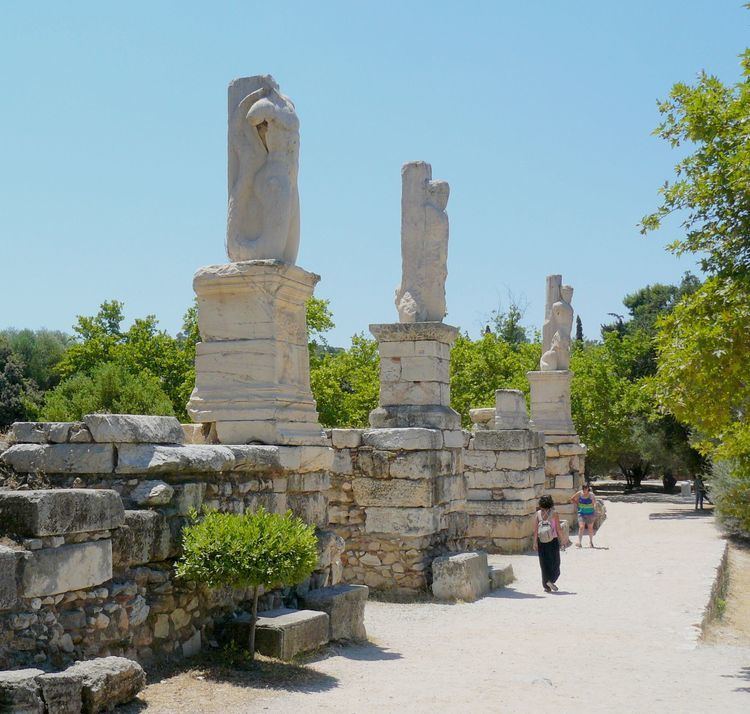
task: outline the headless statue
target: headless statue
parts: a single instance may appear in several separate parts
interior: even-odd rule
[[[395,302],[401,323],[441,321],[446,314],[445,283],[447,276],[447,255],[449,232],[449,224],[446,209],[449,196],[449,184],[444,181],[432,180],[431,166],[424,162],[409,162],[402,167],[402,222],[401,235],[402,257],[402,283],[396,291]]]
[[[279,86],[270,75],[237,79],[229,87],[230,106],[228,138],[229,144],[228,189],[227,252],[231,261],[274,259],[295,264],[299,246],[299,200],[297,184],[299,151],[299,121],[292,102],[279,92]]]

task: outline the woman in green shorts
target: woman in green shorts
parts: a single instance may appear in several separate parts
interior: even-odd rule
[[[590,485],[587,481],[583,486],[581,490],[574,495],[570,501],[577,505],[578,517],[578,540],[577,547],[582,547],[582,539],[585,531],[588,530],[591,547],[594,547],[593,540],[594,530],[594,526],[596,518],[596,498],[591,489]]]

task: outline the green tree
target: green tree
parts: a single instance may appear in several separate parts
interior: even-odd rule
[[[660,473],[666,484],[674,473],[693,475],[702,465],[701,457],[689,444],[689,431],[671,416],[660,413],[650,387],[649,376],[653,373],[652,340],[643,329],[629,334],[605,333],[603,343],[581,345],[576,343],[571,360],[571,368],[574,374],[571,390],[571,403],[573,419],[582,440],[588,447],[586,467],[589,474],[603,474],[617,467],[630,485],[638,487],[643,479],[655,472]]]
[[[284,516],[270,513],[261,508],[254,513],[236,514],[209,512],[199,520],[193,515],[193,522],[183,530],[183,553],[176,567],[178,577],[215,587],[252,588],[252,617],[249,640],[250,657],[254,657],[259,588],[270,589],[275,587],[295,585],[309,576],[317,564],[317,541],[313,526],[309,526],[289,512]]]
[[[748,147],[748,121],[750,117],[750,49],[742,54],[742,80],[732,86],[725,85],[715,76],[702,72],[694,86],[683,83],[674,84],[668,99],[658,105],[663,118],[655,133],[675,147],[685,146],[691,151],[675,166],[676,180],[666,182],[660,190],[661,206],[642,220],[641,228],[643,233],[659,228],[666,216],[676,213],[682,217],[683,237],[670,244],[669,249],[679,255],[687,252],[699,254],[703,271],[726,277],[747,275],[750,270],[750,195],[747,188],[750,175],[750,151]]]
[[[135,320],[127,330],[123,329],[123,304],[117,301],[107,301],[102,304],[98,313],[93,316],[79,316],[73,329],[75,334],[74,342],[70,345],[57,366],[57,371],[64,380],[77,375],[91,375],[103,364],[112,363],[121,368],[118,373],[128,372],[133,377],[145,374],[151,375],[170,400],[169,414],[174,414],[182,420],[186,419],[186,404],[194,383],[195,344],[198,338],[196,312],[194,307],[189,309],[185,316],[182,333],[175,338],[158,328],[158,323],[154,315]],[[152,405],[160,404],[160,400],[151,400]]]
[[[537,369],[541,353],[541,345],[526,343],[510,343],[493,332],[484,334],[477,340],[472,340],[467,334],[459,335],[454,345],[451,355],[451,405],[461,416],[463,426],[470,426],[469,410],[473,408],[494,406],[495,390],[502,388],[511,388],[523,390],[528,395],[529,387],[526,372]]]
[[[60,380],[59,374],[55,369],[72,340],[71,336],[59,331],[21,329],[5,329],[0,334],[8,345],[19,358],[23,366],[23,371],[25,378],[32,380],[40,390],[46,391],[55,386]]]
[[[24,376],[23,364],[1,335],[0,338],[0,428],[6,427],[16,421],[24,420],[35,412],[38,396],[33,383]]]
[[[504,341],[512,345],[528,343],[529,337],[526,329],[521,323],[525,315],[527,304],[516,299],[514,295],[508,292],[508,306],[507,310],[501,305],[491,313],[489,321],[488,330]]]
[[[134,372],[123,365],[115,362],[103,362],[95,367],[90,373],[79,372],[64,380],[53,390],[46,394],[40,416],[45,421],[78,421],[86,414],[98,412],[136,414],[174,415],[172,402],[162,388],[159,380],[148,371]]]
[[[379,387],[379,360],[377,342],[360,334],[353,336],[350,349],[323,353],[311,360],[311,388],[316,401],[321,423],[327,427],[363,427],[368,425],[369,413],[378,405]]]
[[[710,278],[696,291],[682,299],[672,312],[658,322],[658,371],[654,380],[654,391],[661,406],[694,429],[699,450],[716,461],[716,471],[723,495],[718,501],[719,514],[745,526],[745,532],[750,534],[750,428],[747,419],[750,395],[746,384],[750,293],[750,156],[748,137],[750,122],[750,50],[745,50],[741,59],[742,79],[732,86],[725,85],[716,77],[702,72],[694,85],[675,83],[668,99],[658,106],[664,118],[655,133],[675,147],[686,147],[685,157],[675,166],[676,180],[661,188],[661,206],[642,220],[643,233],[659,228],[664,218],[673,213],[680,214],[685,235],[668,246],[676,254],[695,253]]]

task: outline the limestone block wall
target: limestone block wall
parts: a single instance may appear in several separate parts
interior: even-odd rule
[[[128,435],[124,430],[104,432],[87,419],[84,425],[15,425],[14,444],[0,455],[7,474],[0,498],[0,604],[0,668],[46,663],[58,666],[74,660],[115,654],[143,661],[193,654],[212,633],[215,620],[244,603],[250,593],[240,590],[212,590],[174,579],[174,560],[180,553],[181,531],[191,509],[203,506],[239,513],[262,506],[280,513],[290,508],[308,522],[323,526],[328,522],[326,494],[333,451],[327,447],[223,446],[141,443],[137,439],[178,439],[182,429],[168,434],[142,429]],[[311,589],[339,583],[342,570],[339,556],[344,544],[335,534],[319,530],[319,565],[313,576],[299,587],[265,594],[260,609],[296,605],[296,598]]]
[[[498,430],[480,427],[472,434],[463,458],[467,487],[467,504],[468,524],[464,546],[468,550],[483,550],[489,553],[518,553],[527,551],[533,543],[534,514],[538,500],[545,487],[545,464],[544,435],[530,429],[508,429]]]
[[[330,436],[335,454],[331,474],[331,487],[328,494],[330,529],[345,540],[345,549],[342,555],[343,578],[346,582],[364,584],[376,589],[403,592],[423,590],[429,586],[431,561],[435,557],[457,547],[466,530],[465,500],[466,496],[463,468],[464,432],[417,428],[402,429],[332,430]]]
[[[578,435],[565,435],[547,434],[544,448],[546,457],[545,466],[545,492],[552,497],[560,518],[568,520],[572,532],[577,529],[577,518],[575,506],[570,502],[570,498],[580,489],[584,481],[586,447],[578,441]]]

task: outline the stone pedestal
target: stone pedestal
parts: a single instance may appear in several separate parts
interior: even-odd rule
[[[376,428],[395,428],[421,427],[445,430],[460,430],[460,416],[450,406],[450,349],[458,334],[458,329],[440,322],[370,324],[370,332],[378,339],[380,358],[380,406],[370,414],[370,425]]]
[[[571,419],[570,386],[572,374],[569,370],[556,370],[554,371],[534,371],[526,373],[531,387],[531,418],[535,428],[547,434],[575,434],[575,428]]]
[[[496,409],[477,409],[470,412],[475,428],[468,447],[464,454],[464,472],[467,483],[467,499],[468,529],[464,547],[468,549],[480,549],[490,553],[516,553],[528,551],[533,541],[534,517],[538,499],[545,489],[545,468],[544,435],[530,427],[523,394],[516,390],[496,390]]]
[[[274,260],[254,260],[202,268],[195,275],[194,288],[198,298],[198,321],[202,341],[196,346],[196,384],[187,409],[193,421],[213,424],[219,442],[233,444],[255,443],[304,445],[325,443],[310,387],[305,305],[320,277],[298,267]]]
[[[571,418],[570,385],[572,374],[569,370],[554,370],[552,371],[535,371],[527,373],[531,388],[531,416],[534,427],[545,433],[545,471],[546,477],[545,492],[553,498],[556,509],[561,519],[568,520],[571,530],[577,529],[577,518],[575,506],[569,500],[580,488],[583,482],[586,448],[580,441]]]

